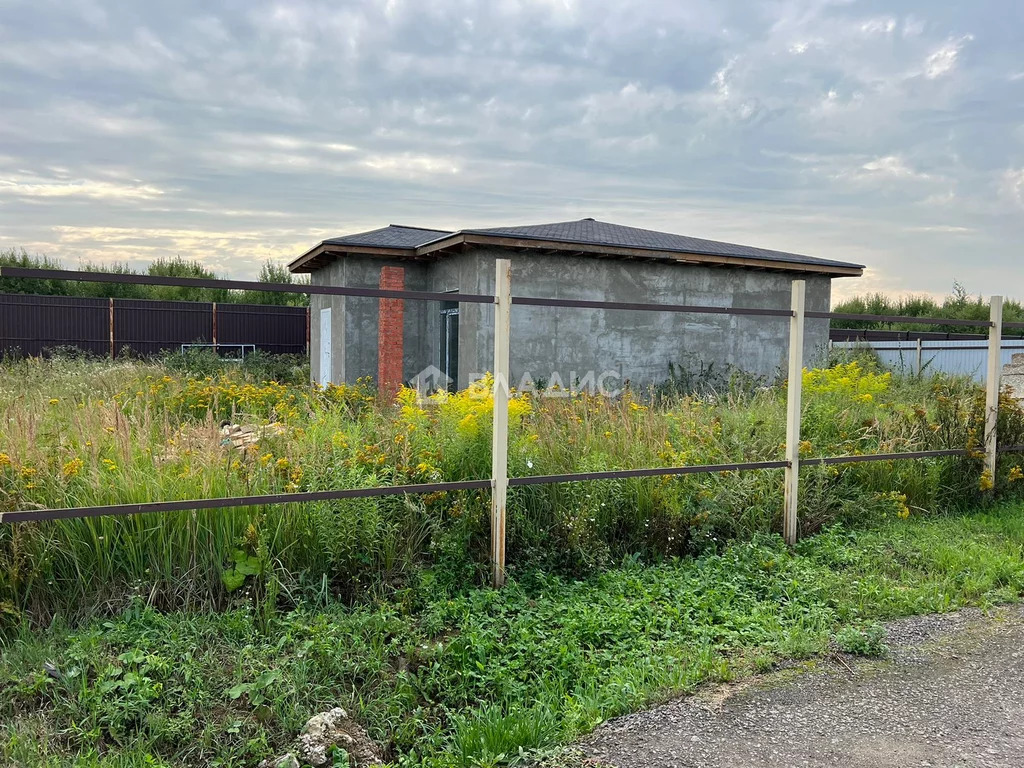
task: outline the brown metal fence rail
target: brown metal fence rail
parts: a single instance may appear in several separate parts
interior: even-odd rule
[[[627,303],[511,296],[510,260],[498,259],[494,295],[448,293],[314,285],[274,284],[245,281],[127,275],[1,267],[1,277],[143,284],[402,299],[407,300],[495,304],[492,471],[491,478],[451,482],[141,503],[58,509],[18,510],[0,514],[0,523],[6,523],[295,503],[451,491],[491,489],[492,583],[501,587],[505,576],[505,515],[508,487],[737,471],[785,470],[784,535],[788,544],[796,543],[799,466],[816,466],[966,456],[964,448],[896,453],[807,458],[799,457],[803,334],[805,318],[980,326],[989,328],[989,343],[985,438],[985,466],[995,480],[995,464],[998,452],[1024,452],[1024,446],[998,446],[996,428],[1001,367],[998,355],[1003,328],[1024,328],[1024,323],[1002,324],[1002,297],[993,297],[989,322],[894,316],[855,315],[804,311],[805,282],[794,280],[791,309],[758,309],[646,303]],[[747,315],[790,318],[790,332],[787,405],[787,436],[784,460],[673,467],[646,468],[508,478],[507,472],[510,324],[510,309],[514,305],[706,314]]]

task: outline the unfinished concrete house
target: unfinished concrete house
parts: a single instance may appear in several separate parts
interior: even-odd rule
[[[289,265],[294,273],[310,273],[312,284],[478,294],[493,294],[496,258],[512,260],[512,296],[753,308],[788,308],[793,279],[807,280],[807,311],[828,311],[833,278],[862,275],[861,265],[677,235],[584,219],[562,223],[448,231],[395,225],[323,241]],[[775,376],[787,355],[788,321],[780,317],[644,312],[620,310],[513,306],[511,326],[511,384],[527,381],[568,385],[604,374],[638,385],[658,384],[669,376],[669,363],[691,370],[701,366],[723,371],[735,367],[761,376]],[[338,383],[368,376],[392,384],[434,377],[434,384],[460,388],[492,367],[493,307],[488,305],[313,295],[311,310],[311,362],[314,381]],[[812,360],[828,343],[828,320],[807,321],[805,359]]]

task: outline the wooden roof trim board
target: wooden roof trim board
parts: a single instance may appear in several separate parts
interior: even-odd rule
[[[346,254],[356,254],[385,257],[407,258],[417,256],[414,248],[403,248],[357,245],[341,245],[323,242],[311,249],[287,265],[291,272],[307,272],[322,266],[334,257]]]
[[[777,259],[762,259],[753,257],[695,253],[599,244],[587,244],[581,248],[582,244],[559,241],[550,241],[470,234],[465,234],[465,242],[476,244],[490,244],[506,247],[529,249],[544,248],[553,250],[582,251],[588,254],[594,254],[644,259],[654,259],[696,264],[713,264],[746,267],[756,267],[779,270],[825,273],[839,275],[861,276],[863,272],[862,267],[823,263],[807,263]]]

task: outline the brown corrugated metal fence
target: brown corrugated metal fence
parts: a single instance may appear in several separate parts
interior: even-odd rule
[[[250,344],[265,352],[300,354],[306,352],[307,309],[299,307],[218,303],[167,301],[0,294],[0,349],[7,355],[38,356],[62,347],[73,347],[93,354],[107,356],[127,353],[146,356],[180,348],[181,344],[214,342],[214,312],[216,312],[217,344]]]
[[[307,309],[286,306],[217,303],[217,341],[221,344],[255,343],[257,348],[272,353],[302,353],[306,351],[306,338]]]
[[[109,300],[105,298],[85,298],[12,294],[0,295],[0,340],[4,353],[36,356],[58,347],[73,347],[98,355],[109,355]]]

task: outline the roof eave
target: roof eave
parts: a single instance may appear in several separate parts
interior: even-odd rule
[[[301,273],[313,271],[309,268],[306,268],[307,264],[317,257],[324,250],[324,243],[321,242],[291,262],[287,265],[290,272],[295,273]]]
[[[321,268],[335,259],[348,254],[368,255],[382,257],[417,258],[416,248],[401,248],[332,243],[325,241],[311,249],[287,265],[291,273],[309,273]]]
[[[419,247],[416,251],[418,256],[426,256],[464,243],[485,245],[487,244],[513,248],[563,250],[611,256],[700,264],[710,264],[726,266],[753,267],[778,271],[811,273],[838,277],[863,275],[864,266],[839,262],[831,263],[814,263],[688,252],[670,251],[656,249],[603,245],[484,234],[476,232],[459,232]]]

